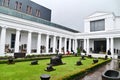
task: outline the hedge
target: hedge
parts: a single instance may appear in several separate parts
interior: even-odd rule
[[[76,80],[75,78],[80,78],[93,71],[97,68],[111,61],[111,59],[106,59],[108,60],[105,60],[101,62],[99,62],[90,66],[87,68],[82,70],[78,70],[71,73],[69,73],[62,77],[57,80],[71,80],[75,79]]]
[[[27,56],[26,58],[17,58],[13,60],[16,62],[22,62],[27,61],[38,60],[51,59],[49,58],[56,55],[42,55],[38,57],[37,55],[35,56],[33,55],[29,56],[31,55]],[[4,64],[8,62],[8,58],[10,57],[8,57],[4,60],[0,60],[0,64]],[[63,57],[73,57],[73,55],[63,55]],[[4,58],[4,57],[3,56],[3,58]]]

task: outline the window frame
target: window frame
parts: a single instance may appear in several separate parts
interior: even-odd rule
[[[36,11],[35,16],[40,17],[40,10],[36,9]]]
[[[11,0],[3,0],[2,5],[6,7],[9,7],[10,1]]]
[[[32,14],[32,7],[28,5],[27,4],[26,11],[27,14]]]
[[[15,9],[19,11],[22,11],[22,3],[17,1],[16,1],[15,5]]]
[[[98,20],[90,21],[90,32],[100,31],[104,31],[105,29],[105,19],[102,19]],[[101,25],[100,26],[100,24],[101,24]]]

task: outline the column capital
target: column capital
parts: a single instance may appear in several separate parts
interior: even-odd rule
[[[5,29],[8,28],[8,27],[4,25],[0,27],[3,28]]]
[[[52,35],[55,37],[57,37],[57,35]]]
[[[88,40],[89,40],[89,38],[85,38]]]
[[[110,37],[110,39],[113,39],[115,37]]]
[[[106,37],[106,39],[109,39],[111,37]]]
[[[38,32],[38,34],[42,34],[42,32]]]
[[[34,32],[32,30],[28,30],[29,34],[30,33]]]
[[[16,31],[21,31],[23,29],[17,28],[16,27]]]
[[[48,36],[51,34],[47,33],[44,35]]]
[[[64,38],[61,36],[59,36],[59,38]]]

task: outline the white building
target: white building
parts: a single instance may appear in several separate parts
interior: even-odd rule
[[[0,7],[0,56],[10,55],[13,53],[20,52],[24,52],[28,55],[33,54],[54,54],[56,53],[56,49],[58,49],[59,53],[65,53],[65,55],[67,51],[73,51],[77,52],[77,48],[83,47],[87,52],[87,54],[95,54],[106,55],[106,53],[109,49],[111,52],[111,57],[113,57],[120,52],[120,37],[120,17],[115,16],[113,13],[101,12],[96,12],[93,14],[85,18],[84,23],[85,23],[84,27],[85,29],[84,33],[79,33],[76,31],[57,24],[53,23],[50,22],[27,14],[14,10],[1,6]]]
[[[76,38],[84,41],[84,48],[87,52],[88,54],[91,53],[98,53],[102,55],[103,54],[109,50],[111,51],[111,57],[116,57],[114,56],[120,52],[120,42],[119,44],[120,40],[120,18],[119,16],[115,16],[113,13],[101,12],[96,12],[94,13],[89,16],[85,18],[84,23],[85,27],[84,25],[84,31],[85,29],[84,33],[78,33],[76,34]]]

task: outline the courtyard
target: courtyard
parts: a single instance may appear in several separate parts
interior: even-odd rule
[[[76,65],[76,61],[80,60],[80,57],[69,56],[71,57],[66,57],[62,59],[63,63],[66,63],[63,65],[53,66],[54,70],[55,69],[54,71],[50,71],[50,72],[45,71],[45,69],[48,65],[46,64],[50,63],[50,59],[38,60],[38,65],[30,65],[31,61],[19,62],[15,62],[15,64],[10,64],[4,63],[6,64],[0,64],[0,75],[3,75],[0,78],[0,80],[38,80],[40,79],[40,75],[45,74],[49,74],[51,76],[50,80],[64,80],[65,78],[72,77],[74,78],[75,76],[73,75],[75,75],[83,71],[83,72],[87,72],[86,70],[88,69],[95,70],[90,68],[93,67],[103,62],[107,61],[108,60],[100,59],[99,58],[99,62],[94,64],[93,63],[93,58],[89,58],[85,57],[85,60],[81,60],[82,64],[83,65],[77,66]],[[79,75],[81,75],[80,73]]]

